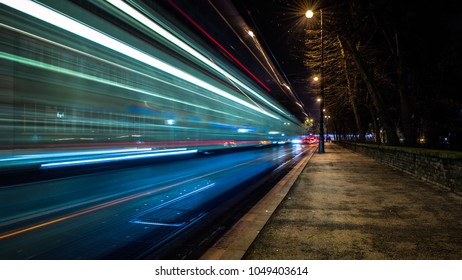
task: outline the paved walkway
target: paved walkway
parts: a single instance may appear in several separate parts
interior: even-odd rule
[[[328,143],[324,154],[315,153],[311,159],[307,159],[294,169],[294,173],[271,192],[225,236],[203,256],[203,259],[257,259],[261,260],[306,259],[316,260],[331,259],[370,259],[374,260],[395,259],[405,260],[426,259],[462,259],[462,196],[436,186],[421,182],[406,174],[374,160],[338,146]]]

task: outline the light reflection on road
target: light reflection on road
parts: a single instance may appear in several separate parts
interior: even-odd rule
[[[241,187],[253,177],[271,172],[306,150],[299,146],[286,145],[235,153],[209,156],[148,166],[138,167],[21,185],[4,188],[0,188],[0,246],[5,249],[0,253],[1,259],[23,259],[27,258],[50,259],[71,259],[134,258],[144,251],[147,244],[166,243],[170,237],[206,216],[210,210],[226,202],[232,196],[250,187]]]

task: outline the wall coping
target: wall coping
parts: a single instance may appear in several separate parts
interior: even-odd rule
[[[462,160],[462,152],[458,151],[445,150],[441,150],[422,148],[409,147],[397,146],[390,146],[374,144],[358,143],[354,142],[342,141],[338,142],[349,145],[360,146],[371,148],[386,150],[403,152],[411,154],[434,157],[446,159]]]

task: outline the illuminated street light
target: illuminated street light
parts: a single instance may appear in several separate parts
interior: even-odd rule
[[[322,9],[320,9],[320,28],[321,50],[321,75],[322,79],[320,79],[321,100],[320,101],[320,124],[319,143],[319,147],[318,152],[320,153],[324,153],[325,149],[324,148],[324,99],[325,101],[324,94],[324,82],[323,84],[324,76],[323,69],[324,67],[323,62],[324,58],[323,37],[323,16]],[[314,16],[314,12],[312,10],[308,10],[305,15],[307,18],[311,18]],[[315,81],[319,80],[318,76],[314,77]]]
[[[305,15],[307,18],[311,18],[315,15],[314,14],[312,10],[308,10],[305,14]]]

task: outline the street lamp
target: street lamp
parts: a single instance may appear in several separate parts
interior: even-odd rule
[[[323,69],[324,67],[323,62],[324,58],[323,41],[323,16],[322,9],[320,9],[320,16],[321,48],[321,69],[320,88],[321,92],[320,111],[320,124],[319,143],[319,147],[318,152],[320,153],[324,153],[325,149],[324,148],[324,99],[325,101],[324,94],[324,84],[323,79],[324,81]],[[305,15],[307,18],[311,18],[314,16],[314,12],[312,10],[308,10]]]

